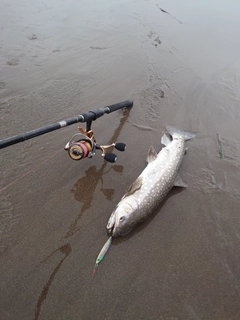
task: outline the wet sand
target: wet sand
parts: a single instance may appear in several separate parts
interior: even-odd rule
[[[240,78],[239,3],[235,1],[150,1],[38,1],[1,1],[0,5],[0,135],[1,139],[27,131],[101,107],[129,99],[134,99],[134,107],[128,112],[118,111],[97,120],[92,126],[98,143],[106,144],[116,140],[127,143],[126,153],[119,153],[116,164],[105,163],[99,152],[94,158],[79,162],[71,160],[63,147],[77,130],[77,124],[1,150],[0,209],[0,319],[64,320],[69,319],[155,319],[170,320],[195,319],[240,320],[240,196],[239,183],[240,147],[239,143],[240,103]],[[188,142],[188,150],[181,169],[181,177],[190,186],[185,190],[173,189],[165,201],[148,220],[126,237],[115,240],[94,277],[92,272],[97,255],[107,239],[106,225],[112,211],[127,189],[145,167],[147,151],[152,144],[158,152],[161,148],[160,138],[167,124],[197,132],[196,138]]]

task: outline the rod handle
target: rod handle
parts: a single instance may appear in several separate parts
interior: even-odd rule
[[[97,119],[105,114],[108,114],[115,111],[123,108],[127,108],[133,106],[133,101],[131,100],[125,100],[125,101],[112,105],[104,107],[105,108],[99,108],[94,110],[90,110],[89,112],[81,114],[83,118],[82,122],[87,122],[89,123]]]
[[[131,100],[125,100],[125,101],[115,104],[105,107],[104,109],[109,109],[106,112],[106,113],[110,113],[120,109],[125,108],[132,107],[133,105],[133,101]]]

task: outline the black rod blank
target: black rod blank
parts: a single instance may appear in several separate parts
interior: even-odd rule
[[[83,113],[75,117],[64,120],[30,131],[15,136],[0,140],[0,149],[19,143],[24,141],[47,133],[79,122],[85,122],[89,123],[104,115],[106,113],[110,113],[123,108],[127,108],[133,106],[133,100],[127,100],[122,102],[112,105],[90,111],[86,113]]]

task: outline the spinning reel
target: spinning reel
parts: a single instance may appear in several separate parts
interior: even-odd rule
[[[117,156],[113,153],[109,152],[105,152],[109,149],[115,148],[116,149],[120,151],[125,151],[126,147],[127,146],[123,143],[114,143],[110,145],[105,146],[97,144],[92,130],[85,130],[81,127],[78,127],[80,133],[75,134],[65,146],[64,149],[68,151],[69,156],[74,160],[80,160],[86,158],[86,157],[91,158],[95,155],[95,151],[97,150],[101,150],[103,158],[107,161],[113,163],[117,160]]]
[[[113,153],[109,152],[105,152],[109,149],[114,148],[120,151],[125,151],[126,145],[123,143],[114,143],[110,145],[105,146],[99,145],[96,142],[93,131],[92,132],[91,127],[92,121],[94,121],[105,114],[108,114],[123,108],[129,108],[133,106],[133,100],[125,100],[125,101],[104,107],[89,111],[90,112],[85,112],[75,117],[64,120],[36,129],[11,137],[1,140],[0,141],[0,149],[4,148],[23,141],[36,137],[67,126],[74,124],[78,122],[86,122],[86,130],[78,126],[80,133],[75,134],[66,145],[64,149],[67,150],[70,157],[75,160],[79,160],[83,159],[87,157],[90,158],[94,156],[96,150],[102,150],[102,155],[106,161],[114,163],[117,159],[117,156]]]

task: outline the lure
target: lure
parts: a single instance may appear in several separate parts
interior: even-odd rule
[[[95,265],[93,271],[93,276],[96,272],[96,269],[106,254],[109,249],[112,242],[112,238],[114,237],[111,236],[104,245],[101,250],[96,260]]]

